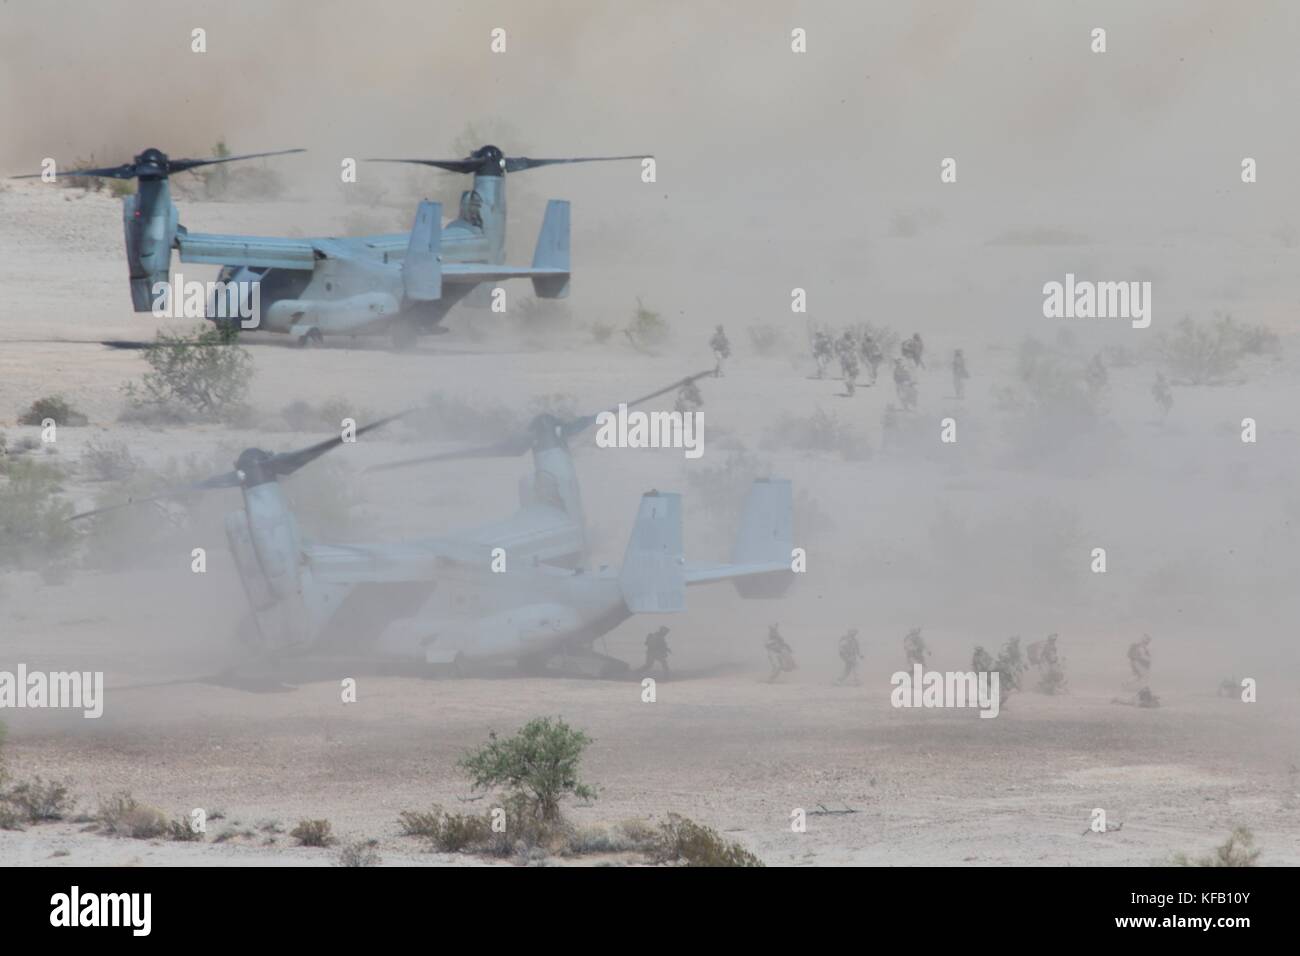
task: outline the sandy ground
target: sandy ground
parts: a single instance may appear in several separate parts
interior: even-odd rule
[[[233,634],[243,603],[217,522],[238,496],[224,491],[168,546],[99,561],[52,578],[17,569],[0,574],[0,667],[104,669],[110,690],[102,720],[23,710],[5,714],[11,772],[69,778],[83,813],[119,789],[178,816],[196,806],[225,815],[209,831],[253,829],[257,836],[201,845],[112,840],[68,823],[0,833],[0,863],[328,865],[334,852],[296,848],[276,828],[323,816],[347,839],[376,839],[387,864],[471,863],[428,853],[396,831],[402,809],[483,807],[453,764],[465,749],[540,714],[559,714],[595,738],[583,768],[600,798],[567,811],[581,825],[682,813],[727,833],[773,864],[1145,865],[1219,844],[1235,823],[1251,827],[1269,865],[1300,863],[1300,674],[1294,650],[1298,413],[1293,400],[1300,346],[1285,328],[1282,360],[1252,359],[1235,385],[1178,391],[1174,413],[1162,421],[1150,399],[1151,365],[1111,368],[1108,443],[1045,464],[1020,461],[1002,433],[993,388],[1011,380],[1020,332],[939,331],[926,337],[932,366],[921,374],[920,442],[909,450],[881,451],[880,419],[892,386],[838,399],[839,382],[813,380],[799,316],[779,357],[757,356],[739,319],[728,325],[737,353],[722,380],[705,382],[706,454],[697,465],[675,452],[612,452],[574,443],[598,561],[619,561],[640,492],[655,487],[686,492],[689,555],[719,560],[734,529],[692,469],[717,468],[742,446],[796,483],[810,573],[780,602],[742,602],[728,586],[692,591],[689,612],[669,620],[675,676],[646,704],[636,683],[522,678],[439,680],[377,675],[348,665],[264,694],[199,681],[241,658]],[[12,446],[38,430],[13,423],[34,397],[59,392],[91,417],[89,427],[61,429],[52,460],[68,467],[67,494],[81,507],[114,493],[76,463],[90,441],[119,441],[152,467],[194,459],[221,470],[246,445],[285,450],[321,439],[273,422],[288,402],[340,399],[378,416],[440,392],[475,406],[525,410],[535,397],[560,394],[593,411],[707,366],[714,315],[673,317],[675,344],[657,357],[590,341],[581,323],[626,318],[600,310],[627,264],[591,262],[591,300],[574,291],[575,328],[553,338],[476,332],[454,315],[451,332],[402,355],[377,347],[299,351],[270,340],[252,345],[262,429],[155,429],[119,423],[120,385],[145,371],[139,352],[102,346],[102,339],[148,340],[163,322],[129,313],[117,204],[105,196],[24,184],[0,192],[0,423]],[[901,636],[921,625],[940,669],[968,669],[972,647],[1060,631],[1071,683],[1068,695],[1014,694],[1000,718],[891,708],[888,677],[902,665]],[[500,516],[511,509],[525,460],[389,473],[357,483],[351,540],[392,539]],[[317,233],[342,228],[349,210],[301,204],[184,203],[182,217],[196,228]],[[788,434],[820,408],[848,423],[876,453],[865,459],[797,450]],[[1152,632],[1159,710],[1119,707],[1129,642]],[[335,455],[354,479],[362,466],[430,448],[399,426]],[[776,685],[765,684],[762,639],[778,620],[802,667]],[[834,687],[836,637],[858,626],[866,653],[860,686]],[[651,620],[627,622],[596,648],[635,662]],[[945,358],[962,346],[974,376],[964,402],[952,398]],[[1259,679],[1260,701],[1250,705],[1214,696],[1226,675]],[[1267,439],[1243,451],[1235,424],[1247,414],[1264,420]],[[759,279],[773,259],[723,262],[730,280]],[[1017,247],[987,247],[1013,271],[1038,274]],[[806,833],[791,832],[791,811],[821,807],[857,813],[809,816]],[[1084,835],[1092,808],[1103,807],[1119,832]],[[1243,256],[1270,289],[1286,264]],[[1111,552],[1108,575],[1088,573],[1088,552],[1100,542]],[[958,416],[959,444],[939,446],[938,420]],[[209,574],[189,573],[191,547],[209,548]],[[342,704],[338,680],[357,676],[359,701]],[[1275,301],[1250,312],[1253,321],[1282,311]],[[1105,341],[1063,345],[1085,356]]]

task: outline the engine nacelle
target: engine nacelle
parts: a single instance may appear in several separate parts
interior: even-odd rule
[[[158,282],[169,282],[171,253],[178,229],[178,212],[171,199],[167,179],[149,180],[142,179],[135,194],[126,197],[123,206],[123,224],[133,309],[137,312],[151,312],[158,296],[154,288]]]

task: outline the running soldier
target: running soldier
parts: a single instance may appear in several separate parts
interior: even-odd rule
[[[1054,694],[1065,689],[1066,681],[1063,668],[1065,660],[1060,656],[1057,646],[1058,634],[1053,633],[1044,640],[1031,643],[1027,649],[1029,660],[1040,674],[1038,687],[1041,692],[1048,694]]]
[[[838,648],[839,656],[844,666],[844,671],[836,681],[837,684],[843,684],[851,680],[855,684],[859,683],[857,675],[858,664],[863,655],[857,637],[858,629],[851,629],[839,639]]]
[[[1157,373],[1156,380],[1152,387],[1152,395],[1157,404],[1161,408],[1163,417],[1167,417],[1172,408],[1174,399],[1168,382],[1162,373]]]
[[[1134,684],[1146,684],[1150,672],[1151,664],[1149,647],[1152,638],[1145,634],[1141,640],[1130,645],[1127,656],[1133,677]]]
[[[1108,372],[1099,353],[1094,355],[1085,371],[1085,381],[1090,393],[1096,395],[1108,385]]]
[[[964,397],[965,382],[970,376],[966,366],[962,349],[954,350],[952,365],[952,372],[956,397],[960,399]]]
[[[996,664],[997,669],[1003,674],[1003,680],[1012,689],[1020,689],[1020,680],[1026,666],[1022,655],[1020,646],[1021,638],[1017,636],[1009,638],[1000,651]]]
[[[813,333],[812,345],[813,355],[817,365],[817,378],[823,378],[827,367],[834,354],[834,344],[831,336],[826,330],[818,330]]]
[[[860,370],[857,355],[857,344],[851,331],[846,330],[836,344],[836,350],[840,363],[847,396],[852,397],[856,387],[856,379]]]
[[[731,351],[729,341],[721,324],[716,326],[716,330],[710,341],[710,346],[715,357],[715,375],[722,377],[722,365],[724,360],[730,357]]]
[[[883,354],[869,330],[864,330],[860,347],[860,353],[868,368],[871,376],[870,385],[875,385],[878,379],[878,369],[884,358]]]
[[[775,682],[782,672],[795,670],[797,666],[793,657],[792,649],[781,636],[777,624],[772,624],[769,629],[769,633],[765,646],[772,671],[768,679],[769,683]]]
[[[895,359],[893,375],[897,393],[904,410],[909,411],[915,409],[917,402],[917,391],[915,381],[911,373],[901,359]]]
[[[670,673],[668,658],[670,651],[666,639],[670,629],[664,625],[648,634],[645,639],[645,662],[639,672],[644,673],[649,672],[655,663],[661,664],[665,675]]]
[[[919,333],[915,333],[910,339],[904,341],[899,349],[904,357],[910,359],[916,367],[924,368],[923,355],[924,346]]]
[[[918,664],[924,667],[929,652],[922,637],[921,628],[914,628],[908,632],[903,641],[903,646],[909,668]]]

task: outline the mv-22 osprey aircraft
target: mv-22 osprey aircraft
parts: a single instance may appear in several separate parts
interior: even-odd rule
[[[227,540],[252,610],[242,632],[264,664],[301,656],[399,661],[464,669],[485,662],[512,662],[535,673],[559,662],[562,672],[612,677],[628,669],[625,662],[594,652],[592,642],[635,614],[683,612],[687,586],[732,579],[744,598],[778,598],[792,583],[792,494],[789,480],[761,479],[751,485],[729,563],[696,563],[684,559],[680,496],[653,490],[643,495],[621,569],[589,568],[581,497],[568,441],[596,422],[596,414],[566,420],[546,413],[535,417],[525,430],[494,444],[388,463],[371,471],[442,461],[517,456],[532,451],[534,472],[520,482],[520,509],[509,519],[440,537],[370,544],[314,542],[303,537],[278,481],[343,443],[341,436],[285,454],[247,448],[230,472],[153,496],[161,499],[219,488],[240,488],[245,506],[226,515]],[[639,404],[710,374],[710,370],[626,404]],[[391,417],[357,429],[357,437],[392,421]]]
[[[211,164],[300,152],[293,150],[204,159],[173,159],[154,147],[145,150],[126,165],[66,171],[65,176],[137,179],[137,192],[124,199],[123,217],[132,302],[135,312],[155,312],[163,289],[170,291],[171,253],[175,248],[181,261],[222,266],[208,306],[208,317],[223,322],[256,313],[256,328],[292,335],[302,345],[322,345],[325,335],[389,335],[395,348],[410,348],[420,333],[436,331],[450,309],[481,285],[519,278],[531,279],[537,297],[562,299],[568,295],[570,274],[570,209],[567,200],[549,200],[530,267],[504,265],[506,226],[505,174],[551,165],[643,158],[634,156],[540,159],[507,156],[490,144],[459,160],[373,160],[421,164],[474,176],[472,188],[462,194],[459,217],[443,227],[441,203],[420,202],[411,232],[343,238],[289,238],[191,232],[181,223],[170,195],[169,176]]]

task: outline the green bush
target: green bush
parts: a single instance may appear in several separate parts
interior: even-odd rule
[[[158,808],[137,802],[129,792],[121,791],[100,802],[97,819],[107,834],[138,839],[155,839],[169,832],[169,820]]]
[[[60,820],[72,811],[76,801],[70,796],[68,781],[45,781],[38,775],[31,780],[20,782],[0,795],[0,799],[10,804],[26,821],[34,824]]]
[[[669,814],[667,820],[661,825],[659,847],[656,855],[659,863],[673,863],[693,867],[763,867],[762,861],[739,844],[725,839],[712,829],[675,814]]]
[[[670,336],[670,329],[667,323],[658,312],[647,309],[638,297],[637,306],[630,323],[623,331],[628,340],[638,351],[651,352],[665,344]]]
[[[298,841],[300,846],[321,847],[330,846],[336,842],[332,832],[332,826],[330,822],[324,819],[310,820],[303,819],[290,832],[290,837]]]
[[[1254,837],[1252,832],[1244,826],[1236,826],[1231,832],[1225,843],[1215,848],[1211,855],[1192,859],[1181,853],[1174,857],[1174,865],[1181,866],[1210,867],[1254,867],[1262,851],[1254,847]]]
[[[592,740],[584,733],[574,729],[561,719],[548,717],[531,720],[513,736],[501,739],[492,732],[488,744],[460,758],[458,765],[468,773],[476,789],[503,786],[534,819],[553,824],[560,820],[560,799],[570,794],[581,799],[595,799],[595,790],[578,779],[578,766],[583,752]]]
[[[159,331],[153,343],[144,349],[144,358],[150,369],[139,383],[126,383],[122,389],[127,401],[123,419],[147,422],[217,421],[235,423],[247,416],[246,398],[254,370],[251,355],[237,343],[238,329],[232,326],[219,326],[188,334]]]
[[[34,568],[55,563],[69,552],[76,540],[77,533],[67,520],[73,512],[72,504],[60,496],[62,475],[58,468],[27,458],[11,458],[6,461],[5,473],[8,479],[0,482],[0,567]]]
[[[377,841],[373,840],[351,842],[343,846],[339,854],[338,865],[345,867],[363,867],[380,865],[382,860],[376,849]]]
[[[31,404],[28,409],[20,414],[18,420],[19,424],[34,426],[41,426],[46,419],[50,419],[60,426],[80,427],[88,424],[88,418],[58,394],[38,399]]]
[[[482,851],[493,838],[490,815],[449,814],[436,805],[429,812],[405,811],[399,816],[399,825],[404,835],[421,837],[430,841],[434,848],[442,852]]]

